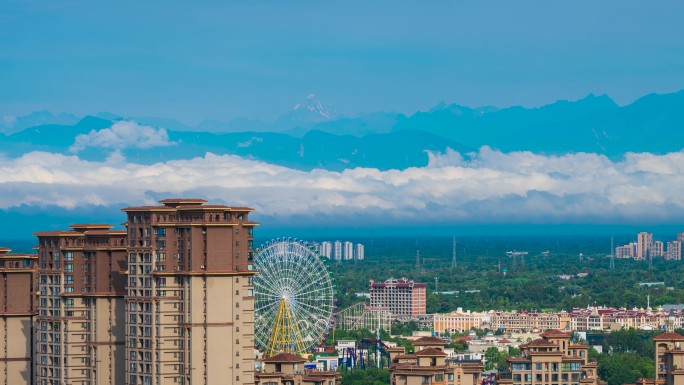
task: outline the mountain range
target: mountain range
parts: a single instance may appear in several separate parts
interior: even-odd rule
[[[485,145],[504,151],[529,151],[546,154],[560,154],[576,152],[595,152],[614,158],[629,152],[645,152],[662,153],[682,150],[684,141],[684,90],[676,93],[647,95],[626,106],[619,106],[607,95],[593,95],[574,101],[560,101],[536,108],[512,107],[506,108],[484,107],[474,108],[442,102],[428,111],[420,111],[411,115],[389,112],[375,112],[352,117],[341,116],[333,108],[310,95],[288,113],[272,122],[237,117],[229,122],[206,120],[193,127],[169,118],[123,116],[110,113],[101,113],[80,118],[69,113],[54,115],[46,111],[39,111],[26,116],[4,120],[4,134],[0,134],[0,152],[12,158],[34,150],[68,153],[77,136],[108,128],[117,121],[132,120],[140,124],[165,129],[172,146],[121,149],[128,160],[145,163],[202,156],[207,152],[238,155],[298,169],[324,168],[334,170],[357,167],[371,167],[386,169],[425,166],[428,160],[427,151],[444,152],[448,147],[464,154]],[[102,160],[111,151],[96,147],[88,147],[78,153],[83,159]]]

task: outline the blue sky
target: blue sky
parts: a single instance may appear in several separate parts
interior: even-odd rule
[[[431,2],[363,1],[228,1],[200,2],[152,1],[137,2],[47,1],[4,1],[0,13],[0,115],[20,115],[39,109],[80,114],[108,111],[131,116],[168,116],[192,123],[208,118],[226,119],[242,116],[273,120],[313,91],[344,114],[353,115],[363,111],[391,110],[408,113],[429,108],[441,100],[470,105],[542,105],[558,99],[578,99],[589,93],[607,93],[622,105],[650,92],[669,92],[684,88],[684,31],[681,27],[684,3],[680,1],[435,1]]]
[[[44,109],[81,115],[107,111],[127,116],[170,117],[192,124],[209,118],[226,120],[237,116],[274,120],[312,92],[347,116],[376,111],[412,112],[428,109],[442,100],[472,106],[544,105],[559,99],[579,99],[590,93],[607,93],[621,105],[647,94],[672,92],[684,88],[684,1],[433,1],[429,2],[365,1],[244,1],[186,2],[3,1],[0,12],[0,117],[17,116]],[[0,152],[0,232],[19,239],[39,229],[61,228],[89,218],[117,223],[122,206],[152,203],[168,197],[200,197],[219,203],[254,207],[265,231],[301,229],[385,229],[390,232],[440,229],[448,233],[453,227],[534,226],[679,226],[684,216],[684,151],[660,154],[627,153],[620,160],[592,153],[539,154],[523,151],[505,153],[485,145],[469,156],[452,151],[430,154],[428,165],[400,170],[357,168],[339,172],[321,169],[303,171],[245,157],[209,153],[193,159],[178,157],[150,165],[127,161],[121,150],[163,147],[180,153],[182,145],[170,141],[165,129],[130,120],[76,137],[70,151],[49,153],[30,149],[14,159]],[[89,160],[78,151],[89,148],[106,153],[105,160]]]

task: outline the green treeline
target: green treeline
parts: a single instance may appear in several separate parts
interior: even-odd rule
[[[471,240],[459,251],[456,268],[451,268],[451,249],[449,239],[424,240],[417,246],[406,241],[396,240],[366,246],[367,260],[329,264],[338,285],[338,309],[363,300],[355,295],[369,291],[369,279],[381,281],[391,277],[405,277],[428,285],[428,313],[447,312],[461,307],[467,310],[529,310],[552,311],[595,304],[618,307],[646,307],[649,294],[652,306],[671,303],[680,303],[684,297],[684,264],[680,261],[666,261],[661,258],[654,259],[651,266],[646,261],[615,260],[616,269],[610,270],[605,245],[600,240],[566,240],[545,256],[538,251],[549,245],[537,245],[537,238],[532,239],[528,248],[519,243],[508,245],[506,239],[493,241]],[[531,252],[525,257],[524,266],[520,257],[514,259],[505,255],[512,245]],[[664,282],[663,286],[638,286],[642,282]],[[416,248],[420,248],[421,264],[416,267]],[[434,294],[436,286],[439,292],[459,292],[455,294]],[[561,279],[559,275],[572,275],[570,280]],[[589,272],[587,277],[576,277],[581,272]]]

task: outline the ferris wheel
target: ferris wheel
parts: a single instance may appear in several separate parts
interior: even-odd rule
[[[321,259],[305,243],[278,239],[263,246],[257,253],[254,259],[254,268],[260,272],[254,277],[255,313],[255,341],[258,348],[266,351],[267,356],[282,351],[290,351],[300,353],[308,352],[323,339],[326,332],[331,328],[334,308],[334,288],[330,274]]]

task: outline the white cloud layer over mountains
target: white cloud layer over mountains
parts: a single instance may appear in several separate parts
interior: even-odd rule
[[[135,148],[146,149],[146,148],[170,146],[176,144],[170,140],[167,131],[162,128],[156,128],[144,125],[140,125],[132,121],[120,121],[113,124],[110,128],[99,130],[93,130],[86,134],[78,135],[75,139],[74,143],[69,149],[70,152],[75,153],[90,147],[108,148],[112,149]]]
[[[677,220],[684,218],[684,151],[662,155],[628,153],[619,163],[597,154],[580,153],[561,156],[546,156],[525,152],[503,153],[483,146],[477,153],[465,157],[458,153],[432,154],[427,167],[384,171],[365,167],[337,172],[324,170],[302,171],[234,156],[208,154],[201,158],[144,165],[128,163],[117,151],[104,162],[85,161],[74,155],[32,152],[15,159],[0,158],[0,209],[24,205],[72,208],[85,204],[109,206],[114,205],[152,204],[160,197],[200,197],[229,204],[253,206],[260,214],[284,220],[295,218],[307,222],[355,219],[388,224],[421,222],[434,224],[473,223],[635,222],[646,219]],[[96,135],[80,141],[84,146],[99,142]]]

